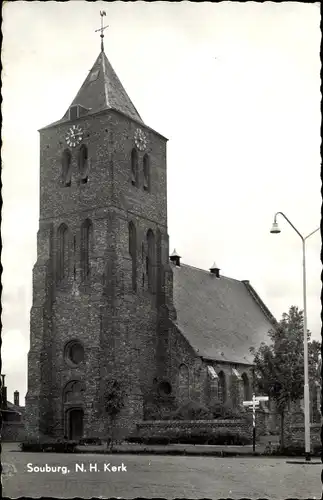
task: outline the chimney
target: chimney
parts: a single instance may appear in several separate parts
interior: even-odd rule
[[[7,409],[7,387],[5,387],[5,375],[1,375],[1,408],[3,409]]]
[[[179,256],[179,255],[176,251],[176,249],[174,249],[174,250],[170,257],[171,262],[174,263],[175,266],[180,267],[180,262],[181,256]]]
[[[14,405],[19,406],[19,393],[20,392],[16,391],[14,393]]]
[[[214,262],[210,269],[210,273],[215,275],[216,278],[220,278],[220,268],[218,268],[218,267],[215,262]]]

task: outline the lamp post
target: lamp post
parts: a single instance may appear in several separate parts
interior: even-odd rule
[[[281,232],[277,222],[277,216],[281,214],[299,236],[302,241],[303,265],[303,313],[304,317],[303,321],[304,333],[304,395],[305,439],[305,453],[306,461],[310,461],[310,416],[309,395],[308,372],[308,350],[307,327],[307,316],[306,293],[306,271],[305,248],[305,244],[306,240],[321,228],[317,228],[305,237],[300,233],[286,216],[283,212],[277,212],[274,217],[274,221],[270,233],[277,234]]]

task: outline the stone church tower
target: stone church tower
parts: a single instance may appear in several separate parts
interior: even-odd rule
[[[28,360],[28,390],[26,398],[26,423],[29,436],[50,435],[58,437],[106,436],[109,422],[105,407],[107,384],[112,380],[120,381],[125,389],[125,404],[118,417],[118,425],[127,433],[142,419],[145,400],[158,384],[167,384],[169,369],[167,362],[169,311],[173,310],[172,301],[172,272],[168,263],[166,168],[166,138],[145,125],[119,80],[104,52],[102,44],[102,50],[71,105],[62,119],[40,130],[40,216],[37,240],[37,261],[33,270],[33,303],[31,311],[31,333]]]

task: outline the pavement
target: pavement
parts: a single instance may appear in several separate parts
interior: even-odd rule
[[[233,445],[203,445],[181,444],[153,445],[137,444],[133,443],[117,444],[113,446],[113,450],[107,448],[106,444],[98,445],[91,445],[77,446],[75,450],[79,453],[93,453],[104,454],[108,453],[119,454],[145,454],[182,455],[217,456],[221,457],[228,456],[259,456],[263,455],[269,442],[274,446],[279,445],[279,440],[278,436],[263,436],[257,441],[254,453],[252,445],[237,446]]]
[[[112,450],[108,449],[106,444],[93,446],[92,445],[76,446],[76,453],[91,453],[104,454],[108,453],[117,454],[151,454],[174,455],[226,456],[256,456],[264,453],[266,445],[262,444],[256,446],[254,454],[252,445],[238,446],[210,445],[171,444],[165,445],[151,445],[128,443],[126,444],[122,444],[114,445]]]
[[[126,498],[189,498],[193,499],[206,498],[211,499],[226,498],[239,499],[239,498],[280,500],[284,498],[321,498],[322,486],[320,477],[321,469],[320,465],[312,466],[287,464],[286,459],[274,457],[228,457],[194,456],[137,455],[133,454],[103,455],[92,453],[82,454],[32,453],[19,451],[16,445],[4,443],[2,447],[3,483],[3,496],[7,498],[32,497],[73,498],[109,498],[113,497]]]

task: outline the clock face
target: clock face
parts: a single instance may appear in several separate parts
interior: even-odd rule
[[[135,132],[134,138],[136,146],[140,151],[144,151],[146,149],[147,145],[147,140],[146,136],[142,130],[138,128]]]
[[[77,146],[82,140],[83,136],[83,132],[82,128],[78,125],[73,125],[69,130],[66,135],[66,141],[68,145],[68,146],[73,147]]]

